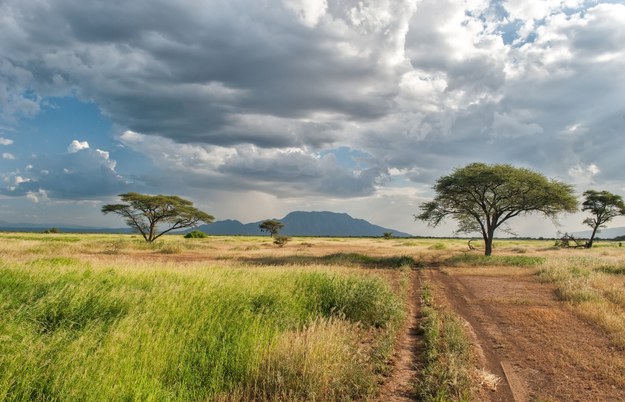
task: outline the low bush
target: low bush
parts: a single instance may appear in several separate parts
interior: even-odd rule
[[[290,237],[280,235],[276,235],[274,238],[273,243],[279,247],[283,247],[290,241]]]
[[[188,238],[186,239],[193,238],[207,238],[208,236],[207,234],[199,230],[194,230],[184,235],[184,238]]]

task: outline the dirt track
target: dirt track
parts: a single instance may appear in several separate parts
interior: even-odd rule
[[[552,286],[539,283],[533,276],[490,276],[455,274],[453,267],[442,272],[438,269],[422,270],[421,275],[431,282],[437,302],[450,308],[465,319],[473,333],[481,364],[486,370],[503,378],[496,391],[483,390],[479,396],[479,400],[502,401],[625,401],[625,352],[616,349],[604,333],[579,318],[564,304],[556,300]]]
[[[417,366],[415,363],[422,351],[422,346],[419,331],[419,314],[421,297],[420,292],[421,287],[419,277],[416,271],[410,273],[410,282],[411,284],[408,295],[409,303],[408,315],[403,333],[398,342],[396,354],[389,378],[380,391],[378,398],[379,401],[390,402],[405,402],[414,401],[414,380],[418,374]]]

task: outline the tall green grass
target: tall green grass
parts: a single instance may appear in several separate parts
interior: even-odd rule
[[[377,380],[375,370],[375,347],[402,320],[402,304],[383,279],[329,273],[273,269],[262,270],[224,269],[218,267],[174,268],[91,267],[71,258],[42,258],[22,263],[0,263],[0,400],[14,401],[39,400],[204,400],[218,399],[300,400],[306,397],[319,400],[344,400],[365,398],[373,394]]]

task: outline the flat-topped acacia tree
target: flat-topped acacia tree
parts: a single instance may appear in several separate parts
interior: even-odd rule
[[[577,208],[577,201],[571,185],[552,179],[548,179],[538,172],[505,164],[488,165],[483,163],[473,163],[464,167],[455,169],[452,174],[440,177],[433,187],[436,195],[432,201],[420,204],[422,214],[414,215],[415,219],[422,220],[434,227],[441,223],[445,218],[450,217],[458,221],[458,233],[480,232],[483,238],[485,246],[485,256],[492,255],[492,244],[495,231],[508,221],[517,216],[537,212],[551,219],[555,219],[558,214],[564,212],[575,212]]]
[[[267,232],[269,233],[271,237],[278,234],[280,230],[284,227],[284,224],[278,220],[270,219],[271,220],[266,220],[260,223],[259,226],[261,232]]]
[[[109,204],[102,206],[103,214],[114,213],[125,218],[127,225],[140,233],[147,242],[151,243],[164,234],[173,230],[195,226],[200,222],[211,223],[214,217],[193,207],[192,202],[174,195],[146,195],[133,192],[118,195],[125,204]],[[165,230],[159,231],[159,226],[166,226]]]
[[[592,229],[592,233],[589,240],[586,244],[586,248],[592,248],[595,235],[601,227],[605,227],[605,224],[610,221],[615,217],[625,215],[625,204],[621,196],[605,191],[588,190],[583,193],[585,198],[582,204],[582,211],[590,212],[593,216],[585,219],[582,223],[589,225]]]

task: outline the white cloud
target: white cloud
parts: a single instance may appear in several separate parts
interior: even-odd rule
[[[24,196],[37,203],[43,199],[68,200],[88,200],[131,190],[131,182],[117,173],[115,169],[117,162],[110,158],[109,152],[98,149],[91,150],[86,142],[73,141],[65,154],[50,154],[34,156],[23,172],[17,171],[3,175],[6,187],[0,189],[0,193],[10,196]],[[138,190],[139,186],[135,185],[133,190]]]
[[[298,18],[308,27],[314,27],[318,23],[320,19],[326,12],[328,6],[326,0],[282,0],[284,4],[289,10],[293,11]]]
[[[12,153],[4,152],[6,153],[2,153],[2,158],[6,160],[15,160],[16,158]]]
[[[600,169],[596,164],[592,163],[587,165],[578,164],[569,168],[568,173],[569,176],[573,182],[580,187],[586,187],[594,184],[594,178],[600,173]]]
[[[67,150],[70,153],[75,153],[81,150],[88,149],[89,149],[89,144],[87,141],[83,141],[73,140],[68,147]]]
[[[48,200],[48,196],[46,191],[42,189],[40,189],[36,191],[30,191],[26,193],[26,198],[30,200],[34,203],[38,203],[41,201],[46,201]]]
[[[8,146],[9,145],[13,144],[14,142],[13,140],[1,137],[0,138],[0,145]]]

